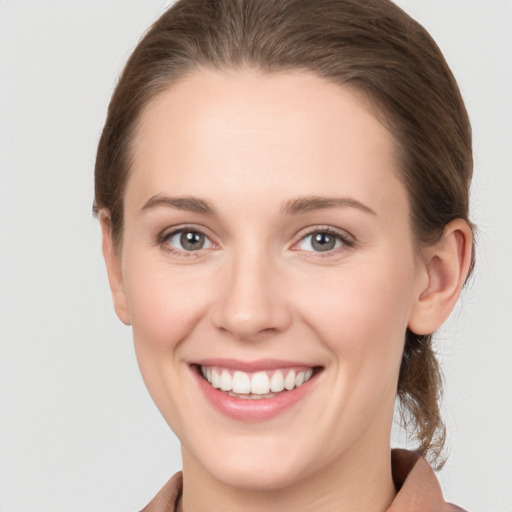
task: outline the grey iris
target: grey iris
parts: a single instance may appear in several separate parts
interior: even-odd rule
[[[334,249],[336,242],[336,238],[328,233],[323,232],[319,233],[313,234],[312,239],[312,247],[317,251],[328,251]]]
[[[180,241],[181,244],[184,249],[190,251],[199,250],[204,246],[205,238],[203,234],[198,232],[190,231],[186,231],[181,234]]]

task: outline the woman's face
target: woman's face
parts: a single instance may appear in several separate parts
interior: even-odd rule
[[[121,318],[133,326],[136,352],[144,380],[159,409],[182,443],[185,466],[231,485],[255,489],[284,487],[349,461],[371,461],[378,450],[389,450],[389,432],[406,327],[425,283],[426,271],[415,251],[410,229],[407,193],[398,177],[392,137],[371,111],[371,107],[350,90],[305,73],[263,74],[255,71],[219,72],[199,70],[159,96],[144,112],[133,143],[133,165],[125,195],[125,221],[120,260],[123,293],[116,307]]]

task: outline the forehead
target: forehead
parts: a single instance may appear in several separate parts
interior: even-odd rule
[[[157,96],[143,111],[134,137],[132,166],[126,198],[141,203],[147,195],[162,193],[205,195],[218,190],[223,194],[236,191],[238,197],[267,193],[278,188],[292,195],[331,195],[335,193],[357,195],[358,199],[384,203],[388,192],[404,194],[397,172],[393,137],[379,119],[370,102],[350,88],[336,85],[307,72],[274,73],[270,74],[254,70],[232,71],[199,70],[195,72]],[[384,183],[393,185],[396,190],[385,190]]]

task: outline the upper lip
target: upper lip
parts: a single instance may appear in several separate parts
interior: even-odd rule
[[[261,359],[250,361],[245,361],[236,359],[212,358],[194,361],[190,364],[194,364],[204,366],[220,367],[226,369],[237,370],[249,373],[267,370],[302,367],[311,368],[319,366],[319,365],[298,361],[278,359]]]

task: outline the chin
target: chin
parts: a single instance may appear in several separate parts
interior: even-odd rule
[[[270,464],[255,464],[251,461],[248,463],[239,461],[235,464],[228,463],[216,468],[209,468],[213,477],[231,487],[248,491],[274,491],[287,488],[295,484],[306,476],[305,471],[301,471],[300,468],[294,467],[286,462],[282,462],[274,461]]]
[[[243,439],[232,439],[225,443],[219,441],[213,446],[205,446],[202,439],[203,449],[196,453],[184,452],[184,467],[186,472],[188,464],[193,465],[198,463],[211,477],[227,486],[248,491],[273,491],[288,488],[305,478],[315,471],[316,460],[302,442],[298,444],[291,445],[283,439],[263,438],[256,436]]]

